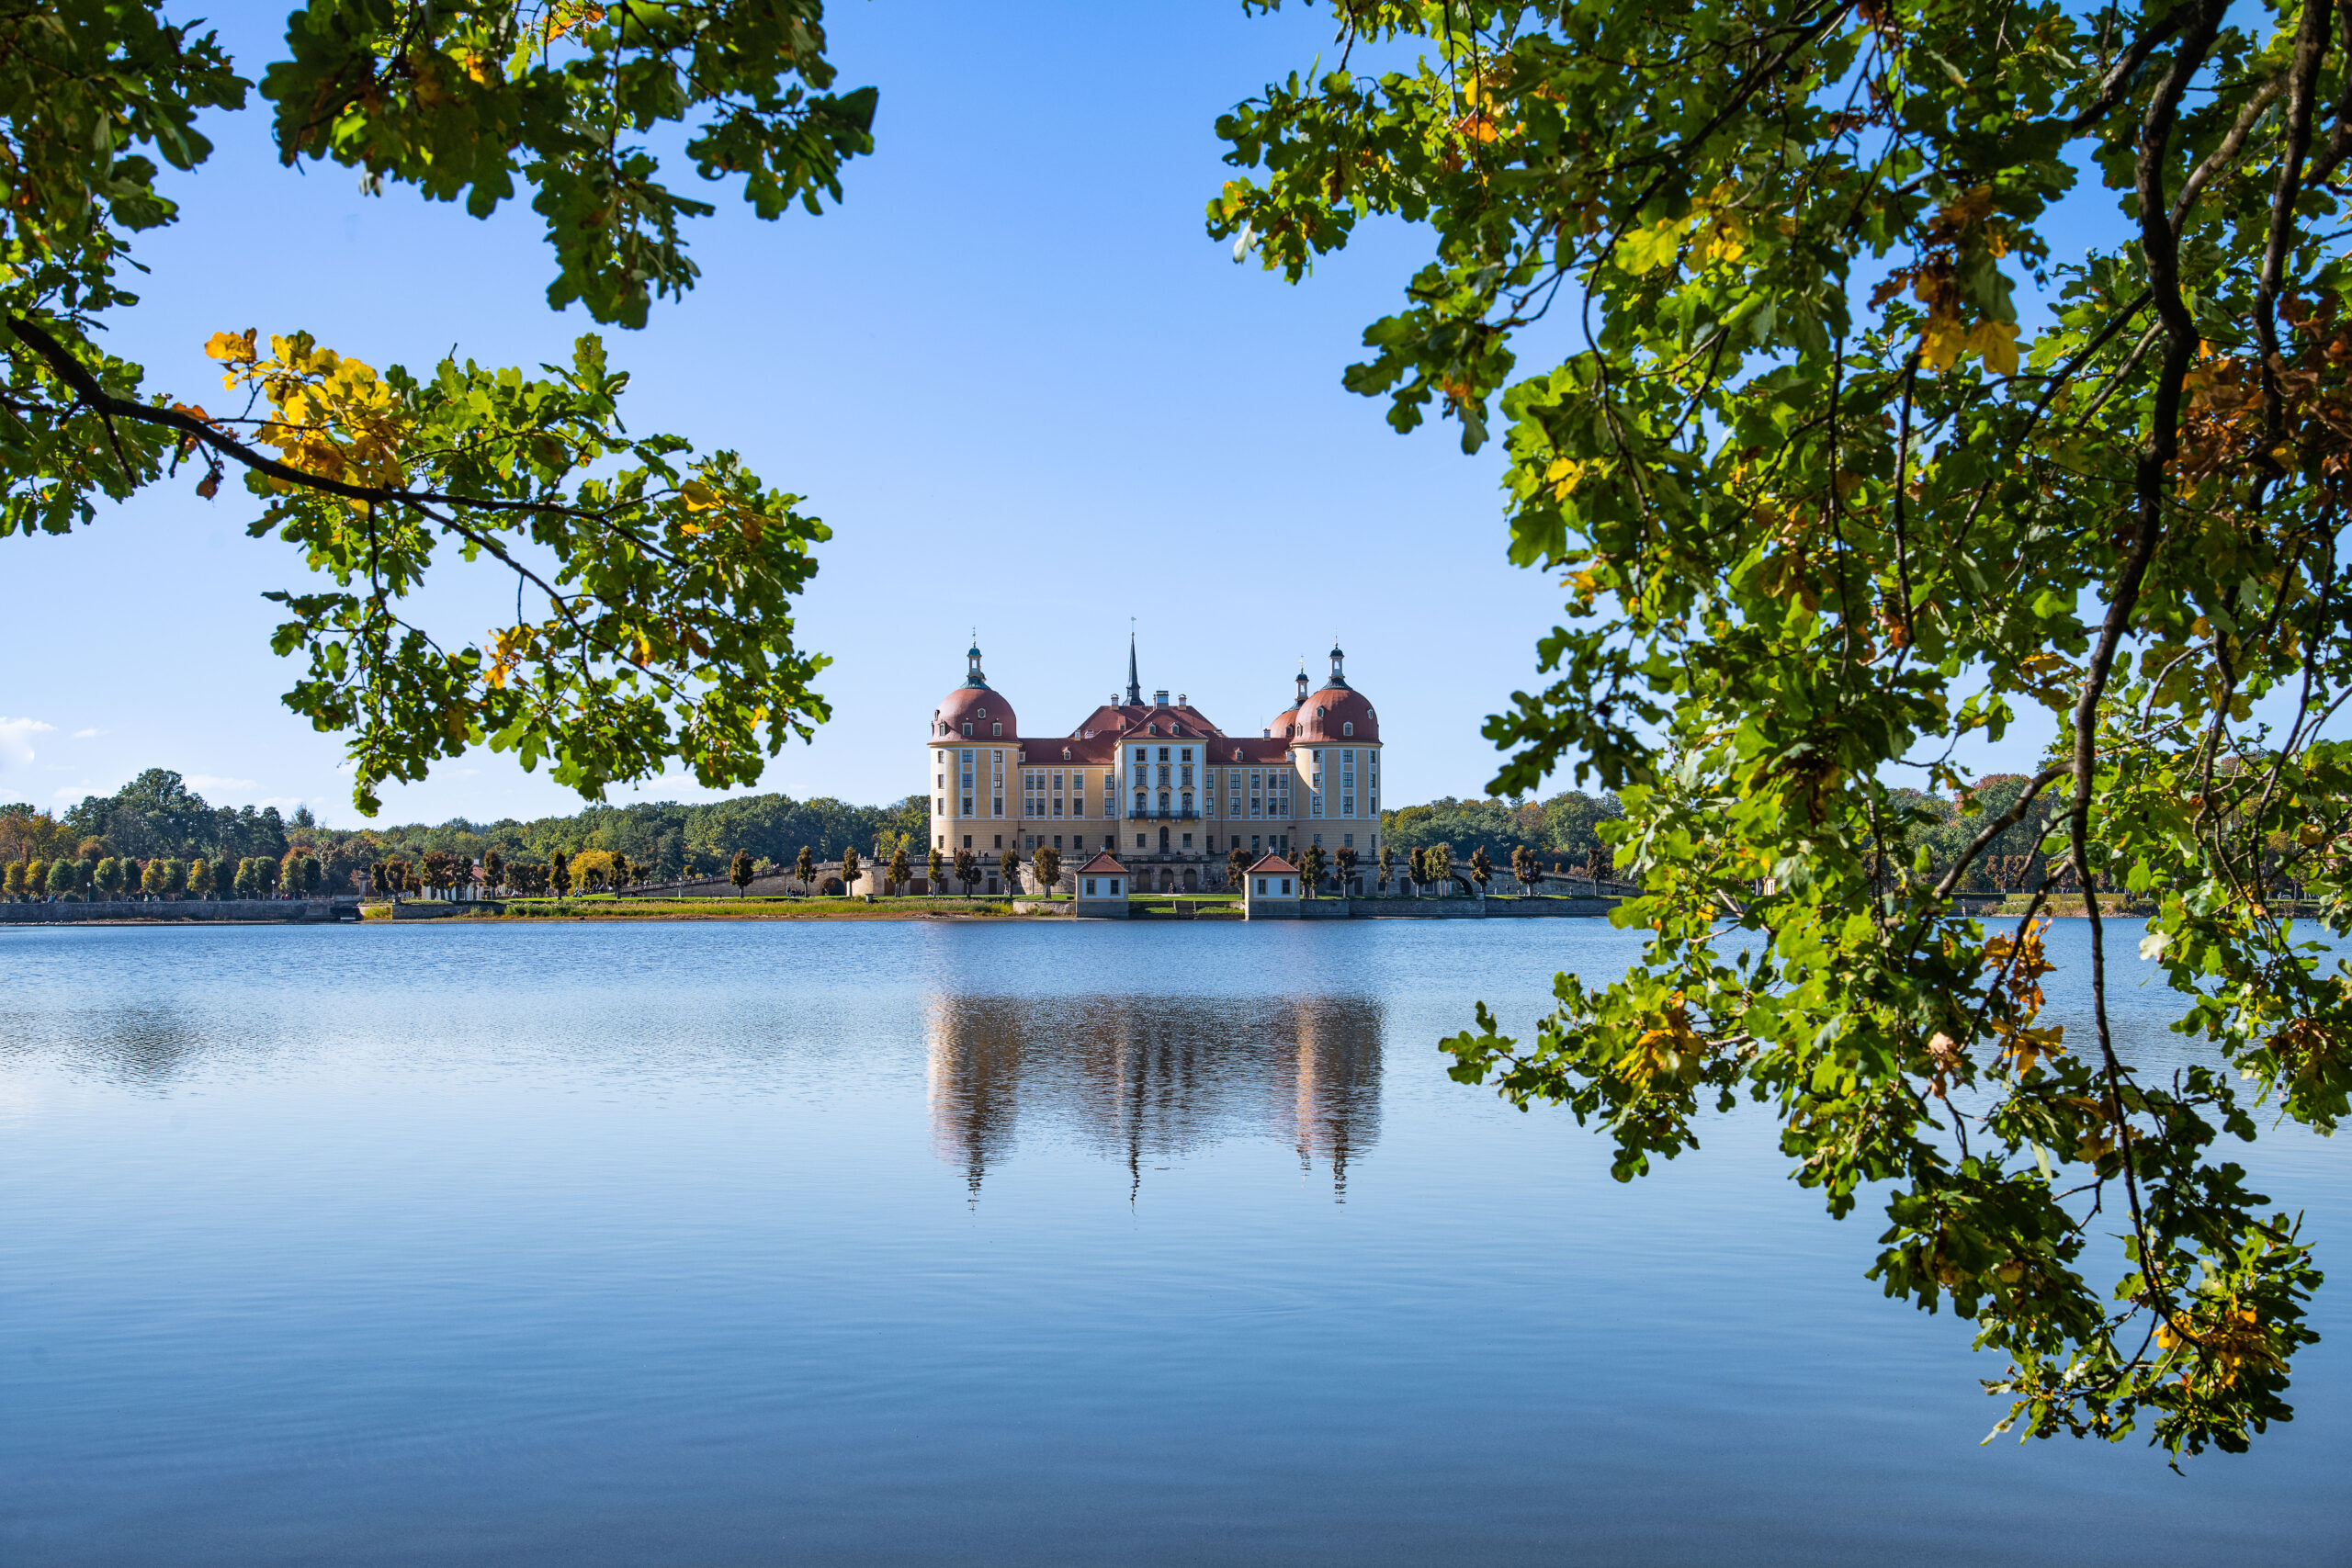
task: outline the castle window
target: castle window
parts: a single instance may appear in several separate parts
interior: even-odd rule
[[[969,721],[966,721],[962,727],[962,731],[965,736],[971,737],[975,735],[975,725]]]
[[[1159,760],[1163,763],[1170,761],[1170,748],[1162,747],[1159,749]]]
[[[988,717],[988,711],[985,706],[980,706],[976,709],[976,716],[980,718],[984,718]]]
[[[1071,749],[1065,747],[1062,750],[1062,760],[1066,762],[1072,761],[1072,753]]]
[[[1002,737],[1002,727],[1001,722],[991,724],[991,735],[997,737]]]
[[[1343,735],[1351,737],[1353,733],[1353,726],[1351,721],[1345,721],[1342,726]]]

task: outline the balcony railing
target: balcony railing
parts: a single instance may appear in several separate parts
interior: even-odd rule
[[[1127,812],[1128,820],[1202,820],[1202,814],[1199,810],[1155,807],[1148,809],[1132,809]]]

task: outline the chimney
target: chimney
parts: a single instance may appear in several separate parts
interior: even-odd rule
[[[1154,692],[1154,705],[1164,706],[1168,705],[1170,693],[1164,689]]]

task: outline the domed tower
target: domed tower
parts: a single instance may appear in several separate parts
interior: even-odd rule
[[[1275,716],[1270,722],[1266,734],[1276,739],[1288,739],[1295,736],[1299,709],[1306,703],[1309,693],[1309,680],[1303,668],[1296,677],[1295,692],[1291,705]]]
[[[952,855],[960,847],[986,852],[1007,826],[1008,773],[1017,778],[1020,755],[1018,721],[1011,704],[988,683],[977,639],[967,652],[967,678],[934,709],[928,743],[933,803],[931,847]],[[990,822],[991,839],[978,839],[977,823]]]
[[[1382,747],[1376,712],[1366,696],[1350,684],[1344,674],[1344,652],[1334,641],[1328,682],[1311,694],[1305,694],[1306,676],[1299,677],[1302,694],[1292,719],[1291,755],[1306,806],[1304,826],[1310,843],[1319,841],[1330,856],[1342,848],[1352,848],[1366,865],[1375,861],[1380,847]]]

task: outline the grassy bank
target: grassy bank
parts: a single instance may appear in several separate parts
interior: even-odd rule
[[[1045,917],[1016,913],[1006,899],[908,897],[865,900],[844,897],[773,897],[634,898],[604,895],[561,899],[515,899],[503,901],[503,911],[490,907],[469,908],[442,919],[519,921],[555,919],[586,919],[628,921],[691,920],[896,919],[924,918],[1033,919]],[[389,904],[365,905],[364,917],[373,919],[388,919]]]

